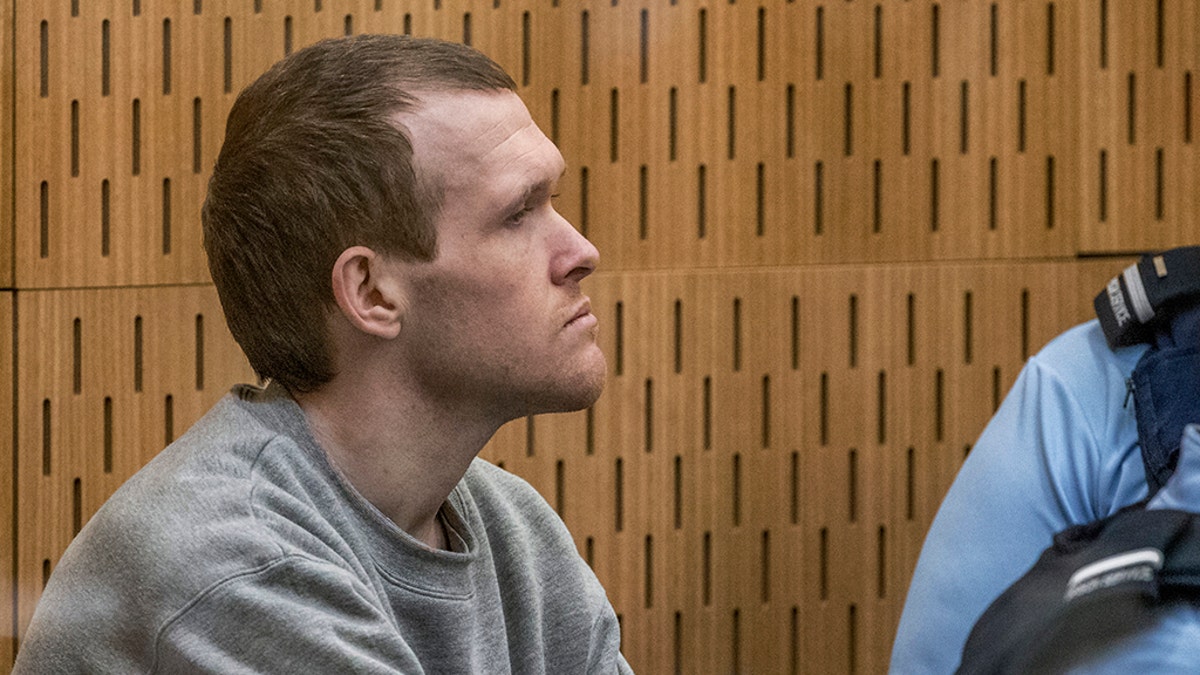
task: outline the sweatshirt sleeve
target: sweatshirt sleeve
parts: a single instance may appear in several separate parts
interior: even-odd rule
[[[1145,482],[1132,411],[1121,408],[1125,380],[1133,355],[1112,356],[1093,322],[1069,331],[1031,359],[973,448],[940,507],[923,546],[909,590],[892,653],[891,673],[951,673],[957,668],[963,644],[974,623],[994,598],[1029,568],[1059,529],[1100,518],[1145,494]]]

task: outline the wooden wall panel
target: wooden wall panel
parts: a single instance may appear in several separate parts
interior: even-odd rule
[[[17,565],[18,634],[26,627],[46,579],[67,544],[87,519],[121,483],[184,431],[234,383],[253,376],[224,325],[214,290],[208,286],[176,286],[138,289],[21,291],[16,319],[18,363],[17,488],[21,504],[16,522],[19,545]]]
[[[14,494],[15,470],[13,472],[17,414],[14,399],[14,321],[14,293],[10,291],[0,292],[0,415],[4,421],[0,426],[0,466],[9,467],[1,474],[0,483],[0,523],[5,523],[0,541],[0,569],[4,570],[0,575],[0,597],[5,599],[0,605],[6,609],[0,616],[0,670],[5,670],[12,661],[17,643],[12,604],[14,581],[12,573],[17,537],[11,526],[16,505]]]
[[[1090,299],[1134,251],[1196,242],[1196,85],[1200,9],[1188,0],[1136,3],[1072,0],[801,2],[489,0],[131,0],[0,2],[0,107],[14,132],[0,137],[0,286],[16,288],[1,305],[0,409],[13,410],[16,453],[14,485],[21,496],[7,550],[14,634],[24,629],[48,572],[75,531],[108,494],[248,370],[223,328],[199,244],[198,209],[236,92],[274,61],[320,38],[371,31],[407,33],[468,42],[497,59],[514,77],[536,121],[560,145],[569,165],[556,204],[602,251],[601,271],[589,281],[611,373],[606,393],[589,412],[518,420],[500,431],[486,455],[530,480],[563,515],[622,618],[628,659],[639,672],[883,672],[908,580],[928,524],[975,437],[1029,356],[1057,332],[1090,315]],[[204,343],[203,387],[197,387],[197,315]]]
[[[13,284],[13,178],[15,122],[12,115],[13,106],[14,72],[12,44],[13,36],[14,0],[0,0],[0,126],[4,131],[0,135],[0,288],[11,288]]]

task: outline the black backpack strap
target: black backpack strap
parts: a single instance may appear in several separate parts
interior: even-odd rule
[[[1128,383],[1133,395],[1139,438],[1149,491],[1152,496],[1174,471],[1182,431],[1186,424],[1200,422],[1200,245],[1146,255],[1112,279],[1093,302],[1109,346],[1113,348],[1147,342],[1150,347],[1136,365]]]
[[[1124,510],[1106,519],[1070,529],[1056,535],[1054,544],[1044,552],[1035,565],[993,602],[976,623],[965,645],[959,674],[1061,672],[1099,654],[1122,637],[1136,634],[1154,625],[1161,608],[1168,603],[1200,601],[1200,516],[1180,510]]]

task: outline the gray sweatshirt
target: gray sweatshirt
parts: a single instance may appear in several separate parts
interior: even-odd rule
[[[579,555],[564,524],[537,492],[522,480],[477,458],[442,508],[454,551],[432,551],[394,525],[339,476],[309,433],[301,409],[282,390],[238,387],[114,494],[81,531],[54,570],[19,650],[15,672],[217,673],[522,673],[631,672],[620,652],[618,621],[597,579]]]

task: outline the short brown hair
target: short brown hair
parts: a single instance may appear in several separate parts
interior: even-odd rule
[[[321,41],[280,61],[240,93],[229,114],[224,142],[212,174],[202,212],[204,243],[212,275],[230,330],[260,377],[273,379],[292,391],[312,391],[335,376],[326,320],[334,300],[329,279],[334,261],[347,247],[358,245],[420,261],[436,257],[436,234],[432,220],[440,203],[436,185],[424,183],[413,166],[411,142],[391,118],[417,105],[421,92],[515,90],[515,83],[495,62],[472,48],[450,42],[393,35],[366,35]]]

